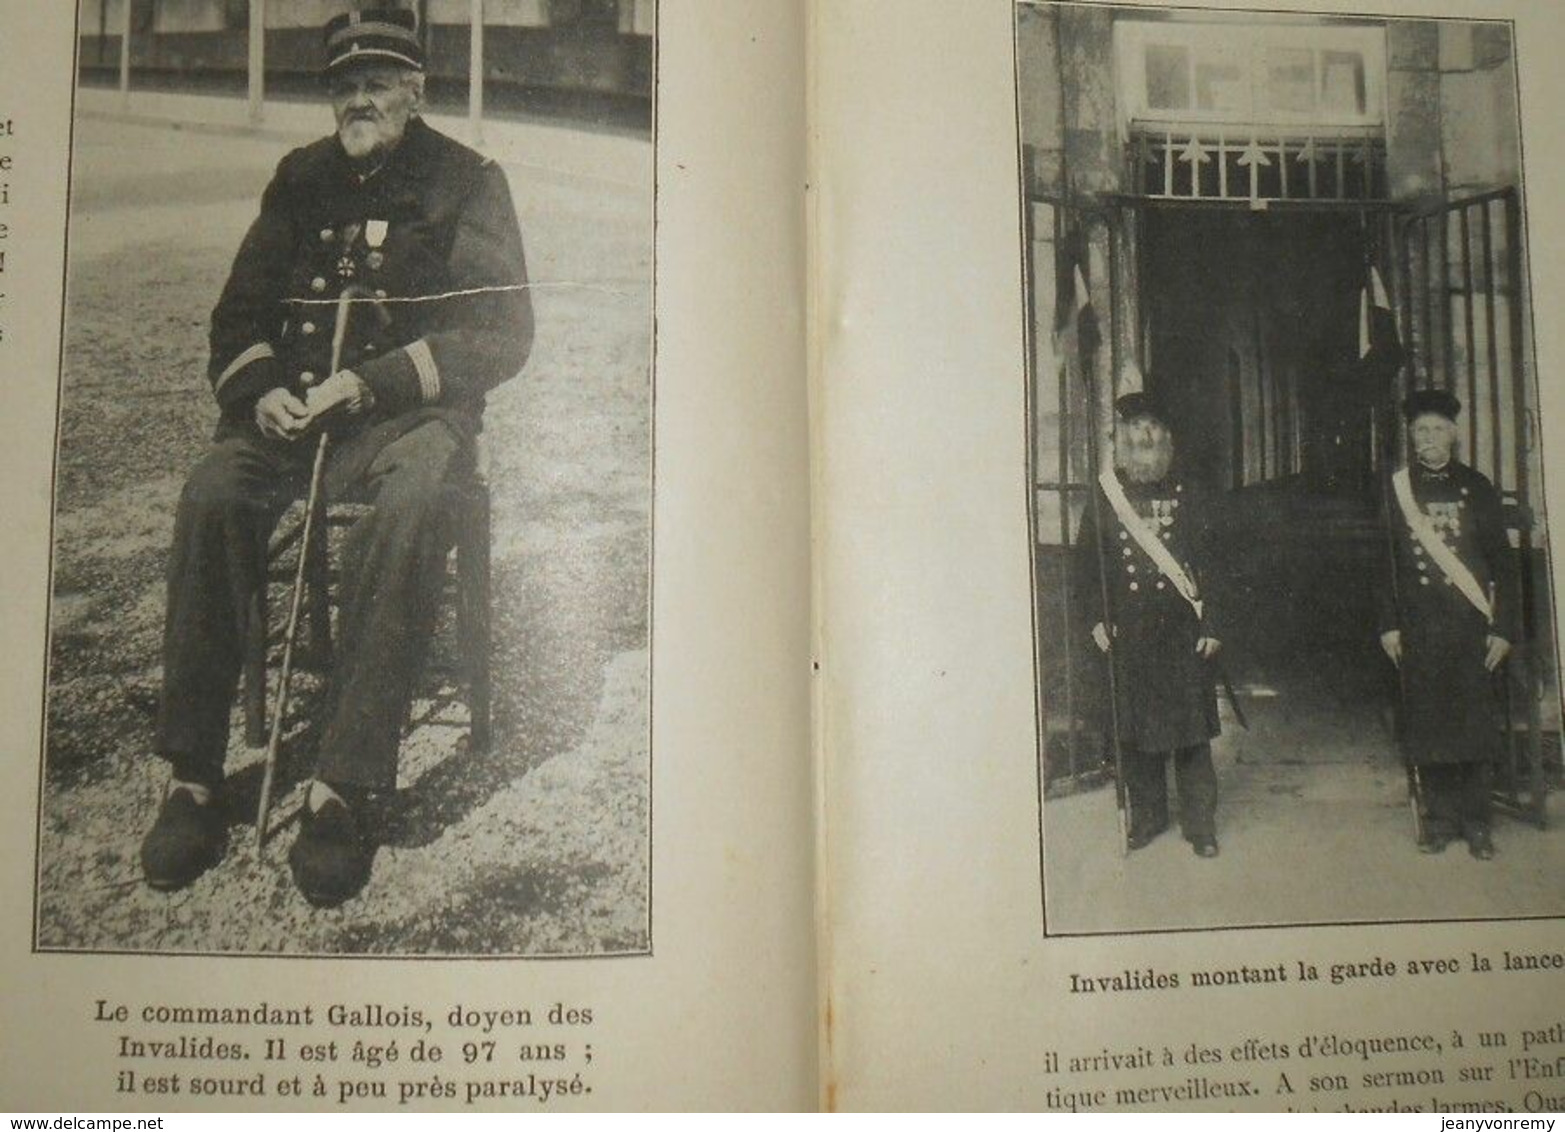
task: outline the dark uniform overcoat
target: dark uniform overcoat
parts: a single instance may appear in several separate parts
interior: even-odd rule
[[[1140,751],[1161,752],[1205,743],[1220,732],[1213,669],[1195,650],[1201,636],[1220,638],[1212,595],[1203,592],[1200,618],[1121,522],[1100,490],[1097,510],[1104,523],[1100,535],[1089,506],[1082,523],[1072,565],[1073,591],[1085,632],[1097,621],[1112,625],[1120,740]],[[1120,475],[1126,495],[1135,509],[1204,592],[1211,535],[1209,506],[1201,493],[1175,475],[1144,485]],[[1100,551],[1107,583],[1109,610],[1105,617],[1099,562]]]
[[[1493,758],[1501,741],[1493,676],[1483,667],[1491,631],[1515,644],[1519,630],[1518,594],[1500,499],[1490,480],[1472,468],[1453,460],[1437,473],[1414,461],[1409,472],[1414,499],[1446,544],[1470,570],[1485,593],[1492,594],[1493,627],[1416,541],[1390,486],[1386,485],[1389,526],[1388,553],[1391,560],[1379,573],[1378,604],[1381,633],[1400,628],[1404,656],[1399,673],[1401,697],[1400,730],[1405,755],[1413,766],[1485,761]]]
[[[532,321],[521,240],[505,175],[495,163],[413,118],[397,148],[379,170],[366,178],[357,173],[334,135],[285,156],[263,196],[259,215],[244,240],[212,319],[210,378],[226,424],[248,425],[256,398],[280,384],[298,391],[329,375],[335,302],[344,287],[356,284],[384,300],[384,319],[367,304],[355,308],[342,362],[370,385],[381,418],[422,406],[438,407],[477,421],[486,391],[518,373],[531,345]]]

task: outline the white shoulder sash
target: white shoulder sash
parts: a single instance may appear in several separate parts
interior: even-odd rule
[[[1418,506],[1412,490],[1409,470],[1403,467],[1392,474],[1392,486],[1401,511],[1416,541],[1469,602],[1492,623],[1493,615],[1491,604],[1474,575],[1455,553],[1441,538],[1428,518]]]
[[[1188,602],[1198,617],[1202,616],[1203,604],[1194,581],[1133,507],[1114,471],[1109,468],[1100,474],[1099,483],[1115,514],[1137,544],[1150,558],[1183,599]]]

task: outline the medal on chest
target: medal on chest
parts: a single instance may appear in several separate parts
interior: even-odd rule
[[[381,219],[371,219],[365,225],[365,241],[370,249],[366,256],[366,266],[372,270],[379,270],[384,264],[384,252],[381,250],[389,231],[389,223]]]
[[[1461,501],[1436,501],[1425,504],[1424,509],[1430,523],[1443,539],[1452,540],[1460,538],[1462,533],[1462,517],[1465,504]]]
[[[1150,528],[1164,541],[1169,541],[1177,516],[1180,503],[1179,498],[1150,498],[1138,510]]]
[[[353,247],[361,229],[355,222],[344,225],[341,235],[341,251],[335,262],[335,272],[339,279],[346,281],[353,279],[357,272],[357,264],[353,255]]]

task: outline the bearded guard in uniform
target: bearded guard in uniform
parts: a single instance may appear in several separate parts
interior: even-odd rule
[[[1382,647],[1397,669],[1401,697],[1399,727],[1404,756],[1426,811],[1419,847],[1427,853],[1441,852],[1456,835],[1465,838],[1472,856],[1487,860],[1495,854],[1490,827],[1490,778],[1502,739],[1492,675],[1504,661],[1519,630],[1518,588],[1499,495],[1486,477],[1454,458],[1460,402],[1444,390],[1419,390],[1403,403],[1414,458],[1390,478],[1388,563],[1380,573],[1379,616]]]
[[[211,318],[209,377],[220,412],[214,446],[188,479],[175,517],[156,752],[172,763],[172,780],[141,852],[146,879],[157,890],[181,888],[221,859],[227,841],[218,799],[249,598],[264,583],[266,534],[307,483],[318,429],[330,425],[333,437],[325,481],[326,498],[370,503],[373,509],[353,527],[343,574],[337,650],[318,758],[290,863],[297,886],[314,904],[336,904],[363,888],[374,856],[363,808],[371,794],[394,789],[400,733],[454,533],[449,530],[450,488],[469,471],[486,391],[520,372],[530,348],[533,328],[520,235],[505,175],[493,162],[433,130],[418,115],[423,99],[422,52],[412,12],[386,7],[337,16],[325,26],[326,75],[337,126],[335,134],[288,154],[277,167]],[[331,369],[334,307],[348,287],[355,298],[339,371]]]
[[[1137,392],[1118,399],[1114,470],[1100,476],[1098,508],[1088,508],[1079,535],[1072,566],[1074,592],[1090,639],[1113,667],[1117,737],[1121,751],[1130,849],[1144,847],[1170,825],[1166,764],[1173,760],[1181,831],[1199,857],[1218,855],[1215,820],[1217,786],[1210,742],[1220,731],[1212,660],[1221,646],[1211,600],[1200,590],[1210,533],[1208,510],[1200,493],[1171,470],[1175,448],[1167,414],[1153,398]],[[1102,516],[1101,532],[1093,515]]]

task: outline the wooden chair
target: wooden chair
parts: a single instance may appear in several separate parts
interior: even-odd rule
[[[454,608],[458,682],[465,684],[470,718],[469,751],[486,750],[492,741],[492,646],[491,503],[486,450],[480,439],[475,445],[473,466],[456,484],[454,568],[447,571],[444,601]],[[267,667],[273,645],[280,644],[284,627],[270,623],[268,590],[280,585],[285,598],[277,604],[286,612],[288,586],[292,586],[298,545],[303,534],[304,502],[295,503],[268,536],[266,583],[252,597],[247,619],[243,665],[243,708],[247,746],[267,746]],[[296,668],[325,674],[330,670],[333,653],[332,604],[338,570],[332,555],[332,531],[343,531],[371,509],[366,504],[336,503],[324,506],[323,520],[313,524],[306,568],[306,589],[300,637],[296,645]]]

